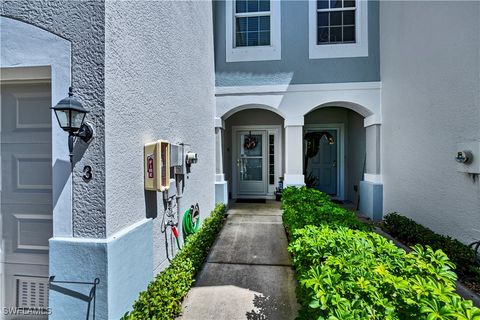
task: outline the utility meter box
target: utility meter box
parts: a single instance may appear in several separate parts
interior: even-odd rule
[[[480,141],[471,141],[457,144],[457,151],[455,155],[455,159],[457,163],[457,171],[462,172],[473,174],[480,174]]]
[[[163,140],[159,140],[154,142],[146,144],[144,147],[144,186],[145,190],[154,191],[160,191],[162,192],[169,189],[170,185],[170,142]]]

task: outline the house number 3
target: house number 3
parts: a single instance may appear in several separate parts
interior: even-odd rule
[[[83,176],[84,180],[89,181],[91,180],[93,176],[92,171],[92,170],[91,166],[86,165],[88,166],[84,166],[83,170],[84,174]]]

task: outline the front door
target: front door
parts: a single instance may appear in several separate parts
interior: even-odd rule
[[[310,159],[308,167],[310,172],[306,174],[311,173],[312,177],[316,178],[316,189],[333,196],[337,195],[337,149],[338,145],[337,138],[337,130],[325,130],[333,136],[335,143],[330,145],[325,138],[320,140],[319,151],[314,157]]]
[[[266,167],[266,149],[267,145],[266,141],[267,135],[267,130],[254,130],[250,131],[237,131],[236,137],[237,145],[237,196],[245,198],[266,195],[267,190]]]
[[[50,84],[17,84],[1,84],[1,136],[0,140],[1,162],[1,202],[0,209],[2,244],[1,250],[2,286],[2,313],[11,314],[5,319],[47,319],[34,313],[47,307],[48,301],[48,240],[52,235],[52,159],[51,112],[49,108],[51,104]],[[20,315],[30,313],[30,316]]]

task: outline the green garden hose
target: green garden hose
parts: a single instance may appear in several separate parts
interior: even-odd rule
[[[185,211],[183,215],[182,226],[184,237],[186,238],[191,235],[197,232],[200,226],[199,207],[197,203],[194,207],[193,204],[190,208]]]

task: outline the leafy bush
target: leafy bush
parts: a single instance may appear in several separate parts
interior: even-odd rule
[[[299,279],[299,301],[302,306],[300,319],[428,319],[480,319],[480,309],[473,307],[472,302],[461,299],[455,292],[455,274],[452,270],[453,265],[441,250],[434,251],[429,247],[425,250],[419,245],[412,248],[411,252],[407,253],[376,233],[350,229],[342,227],[334,229],[325,225],[320,227],[310,226],[295,231],[295,236],[289,247]]]
[[[297,297],[302,307],[299,314],[299,319],[387,319],[394,320],[433,319],[480,320],[480,309],[473,306],[471,301],[464,300],[455,293],[455,284],[456,276],[453,271],[454,265],[441,250],[435,251],[428,246],[425,250],[421,245],[414,246],[408,254],[380,235],[369,231],[370,227],[361,223],[352,212],[346,210],[331,202],[328,196],[313,189],[299,188],[286,188],[282,196],[283,222],[290,235],[289,251],[293,254],[293,261],[299,283],[297,290]]]
[[[128,312],[123,316],[122,320],[148,320],[173,319],[181,313],[181,302],[193,283],[197,272],[202,265],[210,247],[213,243],[221,227],[226,207],[223,205],[217,205],[211,215],[204,220],[202,225],[198,232],[188,237],[186,242],[181,250],[174,258],[169,266],[162,272],[158,274],[154,280],[148,286],[146,291],[141,292],[139,298],[134,302],[132,311]]]
[[[381,226],[385,231],[409,246],[417,244],[426,245],[430,246],[435,250],[441,249],[456,265],[456,271],[460,279],[465,282],[476,284],[477,290],[480,290],[480,266],[475,262],[475,258],[473,250],[459,241],[450,237],[440,235],[408,218],[395,213],[391,213],[386,215]]]
[[[282,196],[283,222],[290,236],[295,229],[302,228],[308,225],[320,225],[327,224],[333,227],[338,227],[342,226],[362,230],[370,229],[370,227],[360,222],[357,218],[354,212],[347,210],[332,202],[329,196],[315,189],[307,188],[303,187],[299,188],[293,187],[288,187],[283,191]]]

